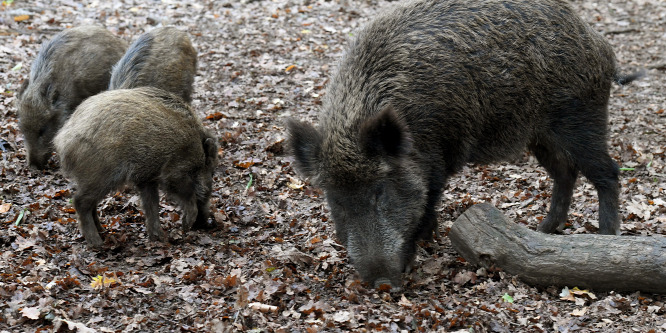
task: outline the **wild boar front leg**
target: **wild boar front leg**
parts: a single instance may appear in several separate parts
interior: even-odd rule
[[[98,213],[96,209],[93,209],[93,213],[92,215],[95,225],[96,229],[97,227],[98,232],[103,232],[104,230],[100,222]]]
[[[143,208],[145,215],[145,226],[150,240],[158,240],[167,243],[168,239],[166,232],[161,228],[159,218],[159,195],[157,183],[144,183],[137,186],[139,190]]]
[[[86,194],[85,191],[79,191],[74,198],[74,205],[78,215],[78,224],[80,231],[90,246],[94,248],[98,248],[102,246],[103,242],[99,234],[100,225],[98,229],[99,222],[96,211],[97,200],[91,196]]]

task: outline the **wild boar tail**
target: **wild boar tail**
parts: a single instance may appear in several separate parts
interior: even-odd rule
[[[617,84],[621,85],[625,85],[630,83],[633,81],[643,77],[646,73],[645,69],[641,69],[631,74],[622,74],[618,72],[614,75],[614,80]]]

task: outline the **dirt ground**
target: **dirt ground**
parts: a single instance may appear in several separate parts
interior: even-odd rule
[[[666,332],[666,295],[594,291],[571,294],[559,287],[535,288],[502,271],[480,269],[465,263],[451,247],[446,233],[458,216],[473,203],[490,202],[515,221],[533,229],[547,212],[552,181],[532,156],[491,166],[471,165],[452,178],[445,191],[439,218],[440,235],[433,242],[422,243],[412,272],[406,275],[402,293],[375,291],[362,284],[347,259],[345,250],[336,240],[322,192],[295,174],[284,146],[286,118],[293,117],[315,122],[330,74],[354,31],[391,2],[379,1],[270,0],[254,1],[54,0],[50,1],[4,1],[0,9],[0,282],[0,332],[76,331],[81,332],[200,332],[247,331],[251,332],[434,331],[498,332]],[[199,57],[193,105],[205,125],[217,134],[221,147],[211,207],[219,228],[212,231],[181,233],[180,211],[170,200],[161,200],[162,226],[170,232],[168,245],[147,240],[138,195],[131,187],[109,195],[98,208],[106,231],[104,251],[90,251],[79,233],[71,200],[74,187],[60,175],[55,157],[46,172],[27,169],[23,138],[18,127],[15,95],[42,43],[63,29],[84,24],[101,24],[128,42],[157,26],[172,25],[189,33]],[[574,5],[582,17],[611,42],[625,73],[645,67],[647,76],[627,86],[614,86],[610,102],[610,150],[621,169],[622,236],[666,236],[666,2],[659,0],[615,0],[599,2],[575,0]],[[578,180],[565,234],[596,232],[598,223],[596,191],[586,179]]]

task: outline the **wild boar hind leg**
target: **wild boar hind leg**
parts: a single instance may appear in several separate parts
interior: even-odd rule
[[[550,233],[557,231],[561,231],[566,220],[576,178],[579,172],[589,180],[596,188],[599,200],[599,234],[619,235],[620,231],[620,218],[618,212],[619,188],[619,168],[608,153],[606,141],[607,133],[607,127],[606,104],[599,105],[589,105],[582,108],[561,109],[560,116],[575,115],[579,121],[565,124],[554,122],[547,135],[543,135],[529,146],[539,161],[548,171],[554,181],[554,186],[550,211],[544,221],[538,227],[539,231]]]
[[[599,140],[588,146],[587,149],[579,149],[573,153],[576,162],[580,167],[581,173],[593,184],[597,191],[599,202],[599,234],[614,235],[619,235],[621,220],[618,210],[620,189],[619,178],[619,168],[615,161],[609,155],[604,141]]]

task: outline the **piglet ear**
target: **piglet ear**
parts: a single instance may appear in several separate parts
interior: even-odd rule
[[[49,101],[50,105],[54,109],[59,101],[59,97],[60,97],[58,89],[51,83],[46,83],[48,84],[43,84],[41,87],[40,93],[43,98]]]
[[[214,167],[217,162],[218,156],[218,147],[215,137],[209,136],[203,139],[202,144],[204,149],[205,159],[205,164],[208,166],[212,166]]]
[[[392,106],[387,106],[380,112],[364,122],[361,126],[360,131],[360,142],[361,146],[369,156],[379,156],[398,157],[407,153],[411,148],[411,138],[407,127],[403,120],[401,120]]]
[[[311,178],[316,177],[320,158],[321,145],[323,140],[321,135],[312,125],[289,118],[287,125],[289,134],[288,143],[288,148],[295,159],[295,164],[297,171],[306,177]]]
[[[29,78],[26,78],[21,85],[17,92],[17,99],[21,99],[23,95],[27,89],[30,83]]]

